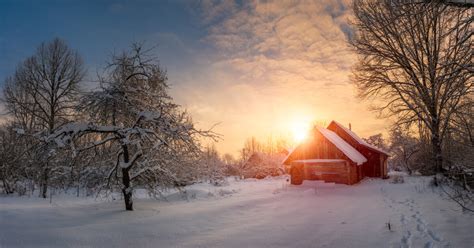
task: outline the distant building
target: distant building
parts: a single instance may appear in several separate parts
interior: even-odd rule
[[[355,134],[354,132],[335,121],[332,121],[327,128],[315,127],[312,131],[311,136],[304,142],[299,145],[284,159],[283,163],[290,174],[292,184],[301,184],[303,180],[323,180],[327,182],[332,182],[352,185],[360,181],[365,177],[376,177],[387,178],[387,161],[389,154],[381,149],[369,144]]]

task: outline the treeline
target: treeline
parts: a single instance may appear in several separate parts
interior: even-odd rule
[[[0,129],[0,180],[3,193],[31,194],[38,191],[41,197],[48,197],[54,189],[77,189],[77,194],[121,191],[124,197],[126,209],[133,210],[132,194],[134,186],[145,187],[152,193],[167,187],[178,187],[198,181],[211,175],[201,141],[208,139],[216,141],[220,136],[210,130],[200,130],[195,127],[189,114],[173,101],[168,92],[167,75],[149,49],[145,49],[141,44],[132,44],[129,50],[111,56],[105,68],[97,75],[98,88],[88,91],[83,88],[85,72],[84,65],[80,55],[60,39],[41,44],[34,55],[24,60],[16,69],[15,73],[5,80],[2,100],[9,116]]]
[[[253,136],[246,139],[242,147],[236,155],[228,153],[220,154],[216,149],[214,145],[207,146],[204,150],[207,166],[209,173],[209,180],[213,183],[218,185],[224,182],[224,176],[235,176],[238,178],[263,178],[269,176],[275,176],[284,174],[281,163],[284,157],[288,154],[288,150],[292,145],[286,137],[280,136],[277,137],[269,136],[261,140]]]

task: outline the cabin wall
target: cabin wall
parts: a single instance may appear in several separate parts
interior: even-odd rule
[[[332,182],[340,184],[346,184],[351,185],[359,182],[360,180],[358,173],[360,166],[358,166],[353,163],[347,161],[343,161],[339,162],[292,162],[291,166],[304,164],[304,180],[322,180],[326,182]]]
[[[383,155],[381,156],[382,160],[382,165],[381,163],[382,169],[382,177],[383,179],[387,179],[388,177],[388,157],[387,155]]]
[[[378,154],[372,152],[365,148],[359,148],[358,150],[366,157],[367,161],[366,163],[362,164],[362,172],[364,176],[369,177],[376,177],[376,172],[378,165],[379,167],[379,162],[380,158],[379,158]]]
[[[376,177],[387,178],[387,162],[388,156],[384,154],[370,149],[362,145],[350,135],[343,129],[333,122],[326,128],[334,132],[339,136],[345,141],[355,148],[363,155],[367,158],[367,162],[363,164],[361,170],[362,177]]]
[[[295,150],[288,159],[289,162],[296,160],[317,159],[340,159],[349,160],[335,145],[330,142],[323,136],[318,132],[314,132],[311,139],[302,144],[298,147]]]
[[[320,159],[341,159],[346,161],[330,163],[325,162],[321,163],[309,163],[310,165],[305,171],[305,179],[312,180],[323,180],[327,182],[331,182],[351,185],[360,181],[363,177],[361,167],[352,162],[349,158],[332,143],[325,138],[321,133],[315,131],[313,134],[311,139],[297,147],[287,160],[289,164],[293,165],[300,162],[290,162],[297,160]],[[305,163],[305,167],[306,169],[308,163]]]
[[[330,181],[349,184],[357,183],[365,177],[379,177],[386,178],[387,171],[386,167],[387,155],[375,151],[360,144],[343,129],[336,124],[331,123],[328,129],[334,132],[363,155],[367,158],[367,162],[359,166],[354,163],[341,151],[332,143],[325,138],[322,134],[317,131],[314,131],[311,139],[300,145],[294,150],[288,158],[285,163],[288,167],[296,160],[321,159],[343,159],[349,164],[344,175],[348,175],[344,183],[339,176],[333,176],[333,178],[327,178],[332,176],[326,175],[326,179]],[[312,177],[307,179],[323,180],[325,179],[317,176],[310,176]]]
[[[364,176],[370,177],[374,177],[387,178],[388,169],[387,168],[387,163],[388,157],[387,155],[375,152],[369,149],[361,149],[361,153],[366,157],[368,161],[362,165],[363,172]]]

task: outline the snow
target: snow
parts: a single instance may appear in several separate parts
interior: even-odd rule
[[[122,199],[109,200],[61,195],[53,196],[52,201],[35,197],[0,197],[0,247],[185,247],[361,247],[474,247],[474,240],[472,233],[473,215],[462,211],[456,204],[441,197],[436,189],[429,186],[429,177],[405,177],[405,184],[391,184],[390,180],[367,179],[353,186],[332,184],[319,181],[306,181],[300,186],[289,185],[285,176],[260,180],[229,180],[229,185],[218,187],[203,183],[186,187],[184,192],[173,191],[165,192],[166,200],[151,200],[142,189],[135,192],[135,211],[124,211]],[[392,227],[389,231],[387,222]]]
[[[152,120],[160,118],[161,114],[161,112],[159,111],[153,111],[155,112],[147,111],[140,111],[138,115],[139,118],[144,118],[146,120]]]
[[[346,142],[335,133],[327,129],[321,127],[317,127],[318,131],[324,136],[340,150],[350,159],[358,165],[360,165],[366,162],[367,160],[365,157],[349,144]]]
[[[367,147],[379,152],[383,153],[387,155],[391,155],[388,152],[381,149],[375,146],[368,143],[361,138],[356,134],[349,129],[345,127],[341,124],[336,121],[332,121],[341,128],[347,133],[360,144]]]
[[[25,130],[21,128],[13,128],[13,132],[14,131],[18,134],[22,135],[25,134]]]
[[[282,164],[286,163],[284,162],[287,161],[289,157],[290,157],[294,150],[295,150],[299,147],[298,146],[294,146],[296,147],[290,148],[287,149],[288,153],[285,157],[281,162]]]

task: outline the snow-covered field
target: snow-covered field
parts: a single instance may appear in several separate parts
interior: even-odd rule
[[[135,212],[123,211],[123,203],[120,199],[109,201],[63,196],[45,200],[34,197],[0,197],[0,247],[378,247],[474,247],[474,215],[462,212],[454,203],[444,199],[429,186],[429,178],[419,177],[405,178],[404,184],[391,184],[390,180],[366,179],[359,184],[352,186],[331,184],[306,180],[302,186],[290,186],[284,177],[260,180],[230,181],[228,186],[217,187],[204,184],[199,184],[188,187],[186,195],[175,192],[168,192],[167,201],[147,200],[143,193],[141,199],[135,199]]]

